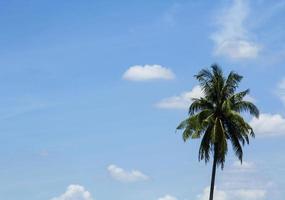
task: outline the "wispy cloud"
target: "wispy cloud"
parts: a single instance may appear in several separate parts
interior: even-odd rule
[[[145,181],[149,179],[149,177],[140,171],[139,170],[135,170],[127,171],[117,166],[112,164],[113,165],[109,165],[107,169],[112,178],[113,178],[121,182],[132,182]]]
[[[156,104],[156,107],[164,109],[185,109],[189,108],[193,98],[198,98],[203,96],[203,93],[200,87],[201,86],[196,86],[190,91],[184,92],[177,96],[174,96],[163,99]]]
[[[262,200],[266,199],[271,186],[268,182],[264,182],[258,173],[258,170],[254,162],[243,162],[243,165],[236,161],[227,169],[225,171],[221,178],[222,179],[221,183],[215,188],[214,199],[217,200]],[[197,200],[208,200],[209,197],[210,187],[206,187],[201,194],[197,195]]]
[[[52,198],[51,200],[94,200],[91,195],[83,186],[79,185],[70,185],[63,194],[57,197]]]
[[[253,190],[268,190],[272,185],[269,184],[271,181],[266,178],[266,176],[263,176],[264,172],[259,169],[257,164],[255,162],[251,161],[243,161],[243,166],[242,164],[241,166],[239,161],[235,161],[230,165],[225,170],[221,177],[220,185],[219,185],[222,189],[231,191],[238,190],[250,189]]]
[[[224,56],[228,57],[232,59],[249,59],[257,57],[261,50],[261,45],[252,40],[252,35],[249,31],[245,25],[245,21],[249,15],[250,9],[246,1],[247,0],[234,0],[232,5],[228,8],[222,11],[218,12],[217,21],[217,26],[218,30],[214,33],[213,33],[211,37],[215,44],[214,54],[218,56]]]
[[[133,81],[145,81],[162,79],[166,80],[170,80],[175,78],[175,76],[173,72],[168,68],[164,67],[160,65],[134,65],[136,66],[131,66],[123,75],[123,79]]]
[[[43,103],[29,103],[31,104],[23,105],[16,105],[13,107],[7,107],[5,111],[0,112],[0,120],[4,120],[9,119],[23,115],[31,112],[41,110],[46,108],[50,105]]]

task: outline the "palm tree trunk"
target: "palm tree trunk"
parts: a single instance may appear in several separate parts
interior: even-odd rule
[[[213,200],[214,190],[215,184],[216,168],[216,161],[217,163],[216,153],[214,153],[214,157],[213,162],[212,171],[211,182],[210,193],[209,200]]]

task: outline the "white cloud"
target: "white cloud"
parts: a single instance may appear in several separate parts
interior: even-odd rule
[[[199,98],[203,96],[203,93],[200,87],[201,86],[194,86],[192,90],[188,92],[184,92],[178,96],[174,96],[167,98],[163,99],[155,105],[157,106],[155,107],[166,109],[188,109],[192,101],[192,98]]]
[[[177,200],[177,198],[173,196],[169,195],[166,195],[163,197],[158,198],[158,200]]]
[[[58,197],[53,198],[50,200],[94,200],[91,195],[88,191],[86,191],[84,187],[79,185],[69,185],[65,193]]]
[[[214,199],[217,200],[259,200],[263,200],[266,196],[266,190],[262,189],[246,189],[228,190],[224,190],[215,188],[214,195]],[[200,195],[197,195],[197,199],[200,200],[207,200],[209,199],[210,187],[206,187]]]
[[[257,137],[259,136],[263,137],[268,136],[272,136],[285,135],[285,118],[279,114],[275,114],[263,113],[264,114],[260,114],[259,118],[253,118],[250,122],[250,124],[255,132]]]
[[[124,182],[132,182],[145,181],[149,179],[149,177],[141,172],[137,170],[133,170],[129,172],[115,165],[109,165],[107,169],[112,178],[113,178],[119,181]]]
[[[168,68],[163,67],[160,65],[143,65],[145,66],[139,65],[134,65],[136,66],[131,66],[123,75],[123,79],[127,80],[136,81],[144,81],[161,79],[170,80],[175,78],[175,76],[173,72]]]
[[[261,49],[261,45],[258,44],[253,41],[251,41],[249,32],[246,28],[244,23],[248,16],[249,12],[249,7],[245,0],[234,0],[232,6],[226,9],[222,12],[218,12],[217,23],[218,27],[218,31],[214,33],[211,37],[215,44],[215,48],[214,51],[215,55],[231,57],[229,58],[233,59],[246,59],[253,58],[257,57]]]

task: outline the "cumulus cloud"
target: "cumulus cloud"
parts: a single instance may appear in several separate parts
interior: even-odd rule
[[[158,198],[158,200],[177,200],[177,198],[173,196],[169,195],[166,195],[163,197]]]
[[[166,109],[188,109],[192,101],[192,98],[199,98],[203,96],[203,93],[200,86],[195,86],[191,91],[185,92],[177,96],[174,96],[163,99],[155,105],[157,106],[155,107]]]
[[[53,200],[94,200],[91,195],[83,186],[79,185],[70,185],[63,194],[57,197],[50,199]]]
[[[274,136],[285,135],[285,118],[279,114],[275,114],[263,113],[261,114],[260,114],[259,118],[254,118],[250,121],[250,125],[251,125],[255,132],[257,137],[259,136],[261,137],[270,136]]]
[[[144,81],[161,79],[170,80],[175,78],[175,76],[173,72],[168,68],[163,67],[160,65],[143,65],[145,66],[139,65],[134,65],[136,66],[131,66],[123,75],[123,79],[133,81]]]
[[[261,200],[265,199],[266,195],[266,190],[262,189],[246,189],[228,190],[224,190],[215,188],[214,195],[214,199],[217,200],[241,200],[239,199],[246,200]],[[209,199],[210,187],[206,187],[203,191],[202,194],[197,195],[197,199],[200,200],[207,200]]]
[[[149,179],[149,177],[141,172],[142,171],[135,170],[127,171],[115,165],[109,165],[107,169],[112,178],[113,178],[119,181],[124,182],[132,182],[145,181]]]
[[[244,59],[257,58],[262,46],[251,40],[250,35],[251,35],[245,26],[245,21],[247,18],[250,10],[248,5],[245,0],[234,0],[232,5],[228,8],[223,11],[218,13],[217,22],[218,30],[214,33],[213,33],[211,37],[215,44],[214,53],[219,56],[224,56],[228,57],[232,59]]]

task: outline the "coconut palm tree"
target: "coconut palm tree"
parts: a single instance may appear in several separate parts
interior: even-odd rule
[[[189,110],[189,117],[180,123],[177,129],[183,129],[183,140],[201,138],[201,140],[198,157],[199,161],[203,160],[207,163],[213,155],[213,162],[209,200],[213,200],[214,189],[216,172],[216,168],[220,166],[223,170],[228,148],[228,141],[230,141],[235,154],[242,163],[243,155],[243,147],[245,143],[249,144],[249,137],[253,137],[255,136],[252,128],[241,115],[244,112],[248,112],[255,117],[259,117],[259,109],[251,102],[244,100],[244,97],[250,93],[248,89],[241,92],[236,92],[240,82],[242,80],[242,76],[232,71],[227,77],[224,76],[222,70],[218,65],[215,64],[211,66],[211,70],[207,69],[201,70],[195,77],[199,83],[204,96],[199,98],[194,98]]]

